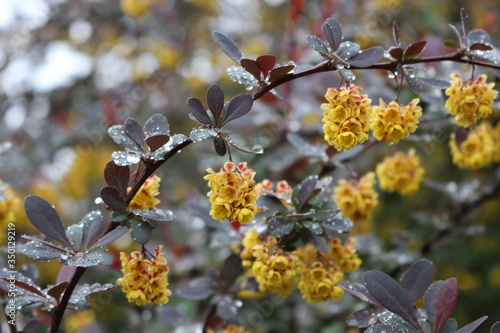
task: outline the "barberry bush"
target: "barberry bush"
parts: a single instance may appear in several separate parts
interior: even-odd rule
[[[5,7],[4,46],[1,54],[2,116],[0,139],[0,232],[1,240],[0,301],[5,314],[1,329],[11,332],[381,332],[434,333],[500,332],[499,204],[500,200],[500,108],[498,90],[500,67],[498,5],[493,1],[464,2],[461,9],[452,2],[349,1],[199,1],[124,0],[108,2],[37,1]]]

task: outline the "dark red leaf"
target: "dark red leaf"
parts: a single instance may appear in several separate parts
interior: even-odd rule
[[[124,199],[120,192],[115,187],[107,186],[103,188],[102,188],[100,192],[100,195],[102,199],[109,209],[116,212],[121,212],[126,211],[126,204]]]
[[[235,43],[227,36],[222,33],[218,32],[213,32],[212,35],[214,39],[221,49],[233,60],[238,63],[240,63],[240,60],[243,56],[241,52]]]
[[[256,61],[258,64],[265,79],[268,75],[269,71],[271,71],[274,67],[276,63],[276,59],[274,56],[270,55],[264,55],[257,57]]]
[[[271,70],[269,78],[269,82],[273,82],[284,77],[294,69],[296,67],[293,65],[287,65],[279,67],[278,67]]]
[[[333,18],[328,18],[325,22],[322,27],[323,34],[326,40],[330,46],[331,50],[334,51],[338,48],[342,41],[343,37],[342,29],[340,24],[337,20]]]
[[[213,122],[209,116],[204,106],[201,101],[197,98],[196,97],[192,97],[188,99],[187,103],[190,110],[192,114],[198,122],[208,125],[213,125]]]
[[[400,282],[401,287],[405,289],[411,301],[414,302],[424,295],[425,291],[427,290],[431,283],[433,279],[434,272],[434,268],[432,262],[426,259],[420,259],[410,266],[406,272],[402,276]]]
[[[261,74],[261,70],[259,65],[255,60],[244,58],[243,57],[240,61],[241,66],[248,72],[259,82],[263,81],[262,80]]]
[[[216,84],[212,84],[208,89],[206,94],[206,98],[208,106],[214,116],[215,124],[217,124],[220,117],[222,113],[224,106],[224,93],[220,86]]]
[[[152,152],[156,151],[156,150],[164,145],[169,142],[170,138],[170,136],[168,135],[155,135],[157,136],[152,136],[146,139],[146,142]]]
[[[493,49],[493,47],[489,45],[482,43],[472,43],[474,44],[470,45],[469,50],[473,51],[476,50],[485,51],[489,51]]]
[[[47,294],[55,298],[57,302],[58,304],[62,295],[66,289],[69,283],[68,282],[64,282],[54,286],[47,291]]]
[[[113,161],[109,161],[104,170],[104,178],[107,185],[116,188],[122,195],[124,197],[126,196],[129,179],[130,175],[130,171],[129,166],[120,166],[116,165]]]
[[[374,305],[378,307],[383,308],[383,307],[369,292],[363,284],[345,280],[339,282],[338,285],[341,288],[347,293],[363,301]]]
[[[371,270],[363,273],[362,278],[363,282],[368,290],[377,300],[381,304],[388,310],[398,315],[414,327],[416,328],[420,328],[413,304],[403,288],[394,280],[389,276],[383,272]]]
[[[145,138],[143,129],[139,122],[135,119],[130,117],[126,119],[125,124],[125,130],[127,135],[143,150],[145,149],[145,144],[144,140]]]
[[[15,282],[16,287],[26,290],[43,298],[46,299],[46,297],[40,290],[33,286],[21,281],[17,280]],[[2,277],[1,279],[5,281],[10,283],[10,279]]]
[[[434,327],[435,329],[436,317],[436,305],[438,294],[440,289],[444,283],[444,281],[438,281],[433,283],[430,287],[426,292],[424,296],[424,304],[425,308],[431,328],[431,332],[435,332]]]
[[[243,272],[242,261],[239,255],[235,254],[230,254],[224,261],[221,274],[221,278],[222,282],[226,288],[233,283],[236,278]]]
[[[215,136],[213,140],[214,144],[214,148],[217,154],[221,156],[223,156],[226,154],[227,150],[226,144],[223,138],[219,136]]]
[[[251,95],[247,94],[241,94],[232,98],[228,104],[226,112],[222,121],[220,126],[222,126],[231,121],[235,119],[239,118],[243,116],[250,111],[253,105],[253,99]]]
[[[394,47],[389,49],[389,53],[392,57],[398,61],[400,61],[403,59],[404,53],[402,48],[398,47]]]
[[[25,200],[24,205],[27,216],[31,223],[41,232],[52,239],[56,240],[69,247],[72,247],[63,227],[62,221],[54,207],[48,202],[42,198],[34,195],[28,195]]]
[[[450,278],[445,281],[439,290],[435,306],[436,312],[436,317],[435,328],[434,332],[438,332],[444,324],[448,318],[450,318],[455,308],[456,303],[458,295],[458,291],[457,282],[455,278]]]
[[[419,41],[412,44],[405,50],[403,60],[413,59],[422,53],[427,43],[427,41]]]
[[[348,60],[348,63],[352,66],[363,68],[369,67],[377,62],[384,57],[384,52],[383,47],[377,46],[369,49],[365,50],[353,57]]]

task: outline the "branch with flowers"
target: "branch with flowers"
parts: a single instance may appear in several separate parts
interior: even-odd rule
[[[454,118],[445,117],[448,127],[453,127],[449,142],[453,163],[460,168],[475,170],[500,162],[500,125],[489,121],[498,92],[485,74],[477,75],[476,70],[500,70],[489,35],[483,30],[465,31],[465,14],[462,10],[462,32],[453,27],[459,41],[445,41],[452,53],[438,56],[421,57],[427,42],[418,41],[403,48],[397,24],[393,26],[394,46],[386,50],[379,46],[364,50],[356,43],[344,40],[341,24],[334,18],[327,19],[322,26],[324,40],[316,36],[306,36],[306,42],[325,60],[315,65],[277,64],[275,56],[261,55],[255,59],[245,58],[235,43],[223,33],[213,32],[213,38],[223,51],[239,65],[228,68],[230,78],[253,92],[236,95],[227,101],[221,86],[214,84],[207,89],[205,104],[197,97],[188,98],[187,105],[191,117],[199,125],[188,134],[171,134],[168,120],[164,115],[154,114],[142,125],[134,117],[108,129],[108,134],[124,151],[115,151],[104,170],[105,187],[100,190],[100,200],[109,212],[108,224],[103,228],[104,215],[98,210],[89,213],[78,223],[65,228],[56,208],[39,196],[26,196],[24,207],[29,220],[45,236],[37,237],[25,235],[21,253],[35,260],[58,260],[63,266],[54,285],[42,289],[29,276],[17,271],[12,279],[9,269],[0,270],[0,288],[7,294],[9,281],[14,279],[17,287],[16,309],[38,307],[51,315],[50,332],[59,332],[66,309],[82,310],[89,307],[87,297],[120,287],[129,302],[139,306],[167,304],[172,296],[206,303],[208,310],[201,322],[202,332],[245,332],[249,329],[237,324],[241,299],[271,294],[298,303],[292,296],[297,291],[310,304],[340,300],[345,292],[370,304],[366,309],[352,312],[347,319],[348,326],[367,332],[471,332],[487,318],[483,317],[458,330],[452,315],[459,294],[455,278],[433,282],[434,265],[422,257],[407,268],[398,282],[387,274],[373,270],[356,275],[363,266],[358,246],[363,247],[363,237],[345,236],[349,233],[362,236],[373,232],[372,217],[381,200],[375,188],[377,181],[381,190],[406,197],[418,192],[424,180],[425,173],[419,151],[414,148],[387,156],[372,170],[360,176],[349,165],[383,141],[390,147],[423,134],[418,132],[424,110],[417,96],[405,105],[400,96],[405,82],[416,95],[426,86],[443,91],[447,99],[444,106]],[[238,242],[224,261],[220,270],[207,272],[173,295],[168,275],[170,268],[161,244],[149,251],[147,247],[155,230],[175,219],[172,211],[158,208],[160,181],[157,170],[188,146],[211,139],[216,155],[229,158],[218,171],[208,167],[206,176],[210,209],[196,202],[189,209],[210,227],[235,236]],[[315,74],[337,71],[342,81],[338,87],[328,88],[324,97],[322,134],[325,144],[317,145],[290,131],[286,139],[320,166],[316,174],[308,175],[292,186],[288,180],[255,180],[256,173],[247,162],[236,162],[236,151],[248,154],[263,154],[263,147],[257,144],[250,148],[236,144],[228,124],[248,115],[256,101],[271,93],[279,97],[278,87]],[[499,194],[500,181],[497,176],[491,188],[472,197],[464,196],[438,182],[426,184],[450,197],[451,204],[445,221],[448,226],[438,230],[421,246],[419,256],[428,256],[441,240],[452,233],[464,216]],[[112,265],[114,258],[106,248],[129,232],[141,250],[119,254],[122,276],[111,284],[80,284],[87,270]],[[376,106],[355,82],[357,70],[387,71],[396,84],[396,98],[388,102],[381,99]],[[416,65],[443,62],[463,63],[471,67],[471,76],[465,80],[453,72],[450,82],[415,74],[423,69]],[[7,187],[1,186],[0,212],[10,212],[16,200]],[[333,175],[342,168],[350,176],[333,185]],[[169,312],[164,321],[173,321],[178,312]],[[27,331],[10,324],[10,332]],[[12,215],[2,214],[0,220],[11,221]],[[417,310],[415,304],[423,296],[423,304]],[[349,274],[363,283],[347,280]],[[498,322],[491,331],[498,330]]]

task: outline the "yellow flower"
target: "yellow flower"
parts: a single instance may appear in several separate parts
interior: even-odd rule
[[[81,332],[82,329],[91,324],[95,321],[94,311],[90,310],[86,310],[82,311],[76,311],[71,313],[65,317],[64,326],[66,332],[71,333],[76,333]]]
[[[145,16],[148,12],[151,6],[152,2],[152,0],[121,0],[121,3],[120,3],[122,11],[127,15],[135,18],[139,18]]]
[[[359,90],[362,87],[354,85],[344,85],[338,90],[329,87],[325,96],[328,103],[323,103],[320,108],[324,110],[323,124],[324,137],[327,142],[338,150],[350,150],[351,148],[364,142],[368,139],[368,134],[371,118],[371,100],[365,95],[360,95]]]
[[[340,209],[344,216],[355,222],[355,226],[359,232],[364,232],[369,231],[369,226],[366,222],[370,219],[375,208],[378,204],[378,195],[374,188],[375,183],[376,181],[374,172],[369,172],[360,179],[359,182],[353,179],[348,181],[343,179],[339,180],[339,185],[334,188],[334,193],[333,198],[338,208]]]
[[[143,258],[141,253],[137,251],[132,252],[130,256],[123,252],[119,253],[122,266],[123,278],[118,279],[117,283],[122,286],[122,290],[130,303],[134,303],[140,306],[148,304],[153,302],[159,305],[165,304],[169,301],[168,297],[172,294],[168,287],[168,274],[169,270],[165,255],[161,252],[162,246],[157,246],[155,250],[154,256],[151,260]]]
[[[287,296],[291,294],[298,280],[297,273],[295,269],[295,262],[296,260],[294,252],[286,253],[281,250],[277,250],[276,254],[269,254],[269,250],[261,245],[257,245],[254,254],[256,259],[252,266],[253,271],[260,290],[264,292],[270,292],[278,296],[283,297]]]
[[[129,208],[145,210],[147,209],[150,210],[154,209],[161,201],[155,197],[159,194],[159,183],[161,180],[161,178],[155,175],[153,175],[146,180],[131,202]],[[130,191],[131,187],[127,190]]]
[[[15,218],[15,214],[19,206],[19,199],[12,189],[7,184],[0,180],[0,245],[6,243],[5,235],[8,223],[14,222]]]
[[[424,175],[424,170],[420,165],[420,159],[415,153],[415,149],[410,149],[407,155],[398,151],[394,156],[385,158],[382,162],[377,165],[376,172],[380,186],[384,190],[390,192],[397,192],[402,195],[409,195],[413,194],[418,190]]]
[[[380,141],[384,141],[388,144],[391,145],[398,142],[403,138],[408,136],[415,131],[419,122],[419,118],[422,114],[422,108],[417,105],[420,99],[413,99],[407,106],[401,106],[398,102],[394,101],[387,104],[380,98],[380,106],[373,106],[372,111],[373,122],[371,126],[375,138]]]
[[[222,222],[228,219],[232,222],[238,221],[241,224],[247,224],[251,222],[255,212],[255,203],[258,196],[258,192],[254,180],[255,172],[246,166],[246,163],[239,163],[237,167],[233,162],[226,162],[221,170],[217,173],[210,168],[206,169],[209,174],[204,177],[208,181],[208,185],[211,189],[207,194],[212,206],[210,214],[213,218]]]
[[[485,74],[479,75],[475,81],[470,81],[465,85],[459,75],[455,73],[450,75],[451,79],[451,86],[444,91],[449,97],[444,105],[455,118],[457,124],[463,127],[469,127],[478,120],[486,117],[492,113],[492,106],[494,98],[498,95],[498,91],[493,88],[495,83],[486,83],[487,77]]]
[[[473,169],[479,169],[488,165],[498,158],[498,146],[500,143],[498,140],[498,135],[489,123],[483,122],[468,134],[467,138],[462,143],[457,143],[455,133],[451,134],[450,140],[449,144],[453,160],[453,163],[462,168]]]

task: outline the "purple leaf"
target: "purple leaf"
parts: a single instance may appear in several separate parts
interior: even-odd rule
[[[213,32],[212,35],[215,41],[224,52],[233,60],[238,63],[240,63],[240,60],[243,56],[241,52],[235,43],[227,36],[222,33],[218,32]]]
[[[64,282],[54,286],[47,290],[47,294],[55,298],[57,302],[58,304],[62,295],[66,289],[69,283],[68,282]]]
[[[395,21],[394,20],[392,29],[393,35],[393,36],[395,43],[397,46],[401,45],[400,39],[399,36],[399,26],[397,22]]]
[[[427,43],[427,41],[419,41],[407,46],[409,47],[405,50],[403,60],[407,60],[412,59],[416,57],[422,53]]]
[[[102,214],[98,211],[94,211],[89,213],[83,218],[82,222],[83,226],[82,231],[83,229],[82,244],[84,249],[86,249],[91,239],[96,236],[101,226],[102,222]]]
[[[431,283],[433,279],[434,272],[434,268],[432,262],[426,259],[420,259],[411,265],[408,269],[402,276],[400,280],[400,284],[403,289],[405,289],[411,301],[414,302],[424,295],[425,291],[427,290]]]
[[[156,151],[159,148],[166,144],[170,141],[170,136],[168,135],[155,135],[157,136],[152,136],[146,139],[146,142],[152,152]]]
[[[247,94],[241,94],[232,98],[228,104],[227,109],[222,122],[222,126],[231,121],[235,119],[239,118],[243,116],[250,111],[253,105],[253,99],[251,95]]]
[[[25,200],[24,205],[27,216],[31,223],[41,232],[52,239],[56,240],[69,247],[72,247],[63,227],[62,221],[54,207],[44,199],[40,197],[32,195],[28,195]]]
[[[150,239],[151,238],[152,230],[153,229],[149,223],[141,220],[142,219],[131,219],[130,222],[130,230],[132,238],[137,242],[143,245],[147,243]]]
[[[424,304],[425,308],[431,328],[431,332],[436,332],[435,328],[436,324],[436,304],[438,296],[439,291],[444,283],[444,281],[437,281],[431,285],[431,286],[426,292],[424,296]]]
[[[269,71],[271,71],[274,67],[276,63],[276,59],[274,56],[270,55],[264,55],[257,57],[256,61],[259,66],[261,71],[265,79],[268,75]]]
[[[224,107],[224,93],[220,86],[216,84],[212,84],[208,89],[206,95],[207,104],[213,115],[215,124],[218,124],[221,115]]]
[[[436,317],[434,333],[439,331],[448,318],[450,318],[455,308],[456,303],[458,295],[458,291],[457,282],[455,278],[445,280],[438,292],[435,307],[436,313]]]
[[[143,150],[145,150],[145,142],[144,131],[142,127],[138,121],[135,119],[130,117],[126,119],[125,124],[125,130],[127,135]]]
[[[119,191],[119,190],[114,187],[108,186],[105,187],[100,190],[100,195],[105,204],[107,205],[110,210],[117,212],[121,212],[126,211],[126,204],[124,199],[122,195]]]
[[[70,281],[74,275],[75,272],[77,268],[76,266],[69,266],[63,265],[59,271],[57,276],[56,283],[59,284],[63,283],[64,282],[70,282]]]
[[[126,196],[129,179],[130,175],[130,171],[129,166],[120,166],[116,165],[113,161],[109,161],[104,170],[104,177],[106,184],[119,190],[120,194],[124,197]]]
[[[127,233],[128,229],[128,228],[123,226],[115,229],[108,233],[102,237],[93,245],[91,249],[93,249],[99,247],[104,246],[114,241],[122,236],[126,233]]]
[[[456,333],[469,333],[473,331],[480,325],[488,318],[488,316],[484,316],[480,318],[471,323],[468,324],[455,332]]]
[[[377,46],[369,49],[365,50],[353,57],[348,60],[348,63],[352,66],[363,68],[369,67],[379,61],[384,55],[384,51],[382,47]]]
[[[239,255],[235,254],[230,254],[224,261],[221,273],[221,279],[225,289],[243,272],[242,261]]]
[[[170,130],[168,121],[166,117],[160,114],[155,114],[149,118],[145,123],[144,126],[144,130],[146,138],[148,138],[159,135],[169,135],[169,130]]]
[[[39,289],[36,285],[31,285],[26,283],[19,280],[15,280],[15,286],[19,288],[23,289],[31,293],[41,297],[44,299],[48,299],[46,297]],[[11,278],[0,277],[0,279],[9,283],[10,283]]]
[[[284,212],[288,211],[288,209],[279,199],[274,196],[261,194],[258,198],[255,206],[263,210],[270,210],[275,211]]]
[[[271,72],[269,78],[269,82],[273,82],[284,77],[294,69],[296,67],[293,65],[284,65],[286,66],[277,67],[271,70]]]
[[[490,333],[500,333],[500,321],[497,321],[491,328]]]
[[[383,307],[373,296],[366,288],[363,284],[345,280],[339,282],[338,285],[341,288],[347,293],[363,301],[374,305],[378,307],[383,308]]]
[[[377,300],[381,304],[388,310],[398,315],[414,327],[419,328],[418,320],[416,316],[414,307],[410,299],[403,288],[398,283],[385,273],[373,270],[363,273],[362,278],[363,282],[368,290]]]
[[[261,72],[262,72],[260,67],[258,63],[254,60],[246,58],[242,58],[240,61],[242,67],[255,78],[258,82],[262,82]]]
[[[284,216],[273,216],[269,221],[267,226],[269,234],[278,238],[290,234],[293,229],[295,225],[294,221]]]
[[[368,328],[365,332],[366,333],[399,333],[402,331],[401,330],[395,327],[389,325],[381,324],[377,324],[379,325],[372,326]]]
[[[213,125],[213,122],[209,116],[204,106],[201,101],[197,98],[196,97],[192,97],[188,99],[187,103],[190,110],[192,114],[198,122],[199,122],[206,125]]]
[[[224,139],[222,137],[218,136],[217,136],[213,138],[214,148],[216,152],[219,156],[223,156],[226,154],[227,150],[226,144]]]
[[[310,176],[304,180],[300,186],[300,189],[298,195],[298,209],[300,210],[303,206],[311,197],[314,194],[318,180],[318,176]]]
[[[307,37],[306,35],[306,40],[309,45],[312,49],[316,51],[322,56],[328,59],[331,55],[328,49],[328,48],[327,44],[318,37],[313,35],[308,35]]]
[[[337,20],[333,18],[328,18],[325,22],[322,27],[322,29],[324,36],[326,40],[329,44],[332,51],[335,51],[339,46],[342,41],[343,37],[342,29],[341,26]]]

